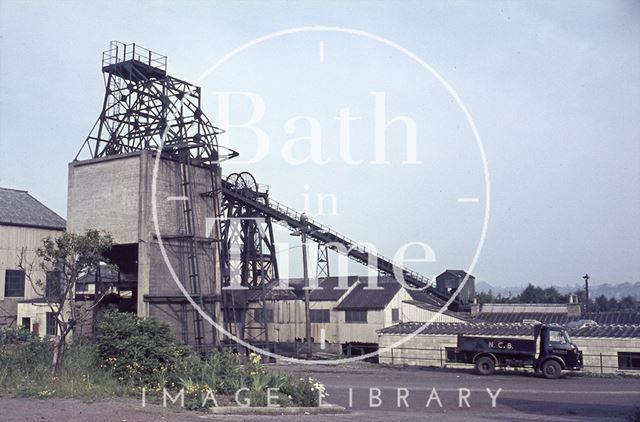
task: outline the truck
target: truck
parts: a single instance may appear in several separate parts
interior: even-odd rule
[[[552,379],[559,378],[563,370],[581,370],[583,366],[583,354],[571,340],[565,329],[560,326],[537,324],[532,327],[531,338],[514,338],[506,337],[458,335],[455,353],[455,361],[475,365],[475,369],[479,375],[490,375],[494,372],[496,367],[532,367],[537,374],[542,374],[545,378]]]

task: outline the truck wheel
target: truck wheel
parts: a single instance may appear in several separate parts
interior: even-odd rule
[[[545,378],[550,379],[556,379],[560,377],[561,373],[561,365],[557,361],[553,360],[548,360],[543,363],[542,372]]]
[[[489,357],[485,356],[479,358],[476,362],[475,367],[478,374],[483,375],[490,375],[494,372],[495,368],[495,363],[493,359]]]

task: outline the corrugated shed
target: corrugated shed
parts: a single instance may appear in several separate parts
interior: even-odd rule
[[[482,312],[475,317],[476,321],[488,323],[521,323],[526,320],[535,320],[547,324],[560,324],[565,325],[572,321],[587,320],[591,320],[601,325],[622,324],[640,324],[640,313],[634,312],[607,312],[599,313],[593,312],[585,314],[581,316],[570,316],[566,313],[528,312],[515,312],[511,313],[503,312]]]
[[[543,313],[567,313],[567,304],[495,304],[491,303],[482,305],[482,313],[526,313],[530,312]]]
[[[31,227],[58,230],[65,230],[66,226],[66,221],[50,209],[37,200],[26,191],[4,188],[0,188],[0,225]]]
[[[427,326],[419,335],[456,335],[460,334],[471,335],[502,336],[525,336],[532,335],[532,325],[528,324],[508,324],[466,323],[462,324],[454,323],[434,323]],[[640,325],[633,324],[631,325],[608,325],[590,326],[569,330],[570,335],[574,337],[630,338],[640,338]],[[420,323],[409,322],[395,325],[377,331],[381,334],[407,334],[412,333],[419,329],[424,324]]]
[[[495,313],[493,312],[487,313],[483,312],[476,316],[476,319],[481,322],[492,323],[521,323],[526,320],[535,320],[547,324],[565,324],[571,320],[566,313],[523,312],[507,313],[499,312]]]

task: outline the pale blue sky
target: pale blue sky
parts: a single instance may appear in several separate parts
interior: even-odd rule
[[[104,91],[99,58],[111,39],[140,44],[169,56],[169,73],[194,82],[217,60],[240,45],[271,32],[311,25],[341,26],[369,32],[399,44],[429,63],[455,88],[472,115],[483,138],[491,177],[491,216],[486,242],[474,272],[479,279],[500,285],[535,283],[575,283],[587,271],[595,282],[640,281],[640,3],[628,1],[532,2],[289,2],[260,2],[78,1],[36,2],[0,0],[0,186],[26,189],[61,215],[66,215],[67,163],[72,160],[99,114]],[[413,266],[429,275],[445,268],[467,268],[479,239],[485,201],[481,162],[467,123],[442,86],[410,60],[390,48],[358,36],[336,33],[301,33],[272,40],[241,53],[202,81],[205,111],[217,125],[218,105],[213,91],[252,91],[265,100],[265,115],[258,125],[271,136],[269,155],[256,164],[224,166],[225,172],[249,170],[270,187],[273,197],[301,210],[305,194],[333,193],[338,201],[338,216],[311,215],[355,239],[373,242],[387,256],[407,241],[427,242],[436,252],[437,262]],[[387,93],[387,119],[406,114],[417,122],[419,165],[403,166],[404,131],[397,125],[387,131],[389,165],[373,165],[373,91]],[[322,126],[322,152],[330,164],[291,166],[281,156],[287,140],[307,134],[303,124],[291,135],[284,130],[286,120],[299,115],[313,116]],[[340,162],[337,114],[345,106],[362,119],[354,123],[351,134],[352,155],[366,162],[352,167]],[[247,131],[229,131],[225,141],[247,158],[253,154],[255,142]],[[250,104],[232,103],[232,118],[245,119],[250,115]],[[480,197],[480,203],[458,203],[458,197]],[[294,151],[301,156],[308,152],[301,144]],[[319,60],[319,42],[324,44],[323,60]]]

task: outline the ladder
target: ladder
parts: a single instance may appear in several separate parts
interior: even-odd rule
[[[180,183],[182,196],[184,228],[187,247],[187,266],[190,292],[189,293],[196,303],[202,310],[204,303],[200,286],[200,282],[197,247],[197,238],[195,230],[195,220],[193,206],[192,171],[192,167],[190,158],[180,161]],[[190,309],[193,316],[192,321],[193,325],[194,345],[199,352],[204,352],[203,348],[204,344],[204,326],[202,317],[200,313],[197,309]]]

